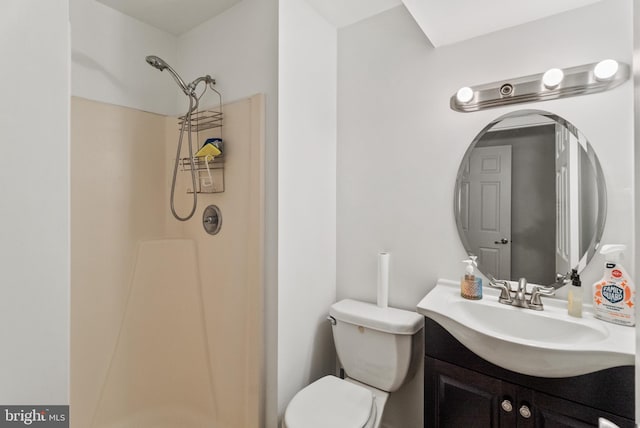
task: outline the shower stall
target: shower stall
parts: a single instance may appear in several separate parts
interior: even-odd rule
[[[265,96],[257,95],[220,106],[224,111],[223,125],[199,130],[194,119],[204,108],[217,107],[213,79],[206,75],[187,85],[174,70],[158,57],[147,57],[148,64],[170,72],[191,103],[183,118],[165,116],[124,107],[73,97],[71,105],[71,426],[75,428],[139,428],[212,427],[239,428],[260,426],[263,382],[263,281]],[[205,168],[195,152],[211,139],[224,140],[223,157],[205,159]],[[200,180],[216,180],[209,167],[223,170],[224,185],[215,191],[205,191]],[[214,236],[205,229],[212,219],[205,211],[208,206],[217,206],[219,230]]]

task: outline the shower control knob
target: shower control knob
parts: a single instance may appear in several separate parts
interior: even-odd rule
[[[530,408],[526,405],[522,405],[519,410],[519,412],[522,417],[527,419],[531,417],[532,415]]]
[[[502,401],[501,405],[502,409],[506,412],[510,412],[513,410],[513,406],[510,400],[506,399]]]
[[[212,235],[216,234],[220,231],[222,222],[222,215],[220,209],[215,205],[209,205],[204,211],[202,219],[202,223],[204,228],[206,232]]]

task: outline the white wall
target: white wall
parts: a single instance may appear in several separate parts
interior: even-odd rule
[[[338,298],[349,297],[375,301],[376,252],[384,248],[392,253],[390,305],[412,309],[431,288],[438,277],[457,279],[461,273],[464,250],[457,233],[453,215],[453,190],[459,164],[468,145],[485,124],[509,111],[525,108],[537,108],[557,113],[578,127],[591,142],[602,163],[608,190],[608,218],[603,237],[603,243],[623,243],[633,248],[632,82],[605,93],[462,114],[449,109],[449,98],[460,87],[542,72],[551,67],[565,67],[594,62],[610,57],[631,63],[631,3],[608,0],[584,8],[434,50],[405,9],[401,7],[339,31],[338,78],[338,257],[337,276]],[[583,284],[592,284],[602,273],[602,259],[598,255],[583,273]]]
[[[238,100],[257,93],[267,93],[269,106],[277,107],[277,57],[278,53],[277,38],[277,2],[273,0],[243,0],[219,15],[209,20],[178,38],[177,63],[181,76],[188,82],[207,73],[216,79],[216,88],[221,91],[226,102]],[[178,97],[180,107],[184,104],[184,97],[181,93]],[[270,116],[276,118],[275,109]]]
[[[85,98],[162,114],[172,114],[176,111],[175,96],[180,91],[166,71],[161,73],[144,62],[147,55],[158,55],[176,69],[177,40],[175,36],[130,17],[93,0],[70,0],[70,14],[72,34],[72,95]]]
[[[279,191],[278,228],[278,406],[280,416],[294,394],[308,384],[322,376],[334,372],[335,356],[330,326],[326,320],[329,306],[335,302],[336,190],[336,109],[337,31],[303,0],[280,0],[279,75],[279,128],[278,187]]]
[[[0,68],[0,81],[4,82],[0,104],[0,128],[2,132],[2,155],[0,159],[0,193],[3,229],[0,233],[0,341],[2,348],[0,355],[0,403],[5,405],[46,404],[68,404],[69,326],[69,87],[70,50],[67,1],[9,0],[0,5],[0,50],[5,66]]]

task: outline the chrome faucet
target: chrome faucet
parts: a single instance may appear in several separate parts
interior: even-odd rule
[[[498,299],[500,303],[528,309],[536,310],[540,311],[544,309],[541,296],[553,296],[555,293],[555,288],[536,285],[532,287],[531,294],[527,293],[527,281],[524,277],[519,279],[517,289],[512,290],[509,282],[504,280],[497,280],[489,275],[489,285],[494,288],[500,289],[501,293]],[[530,296],[529,300],[526,296]]]
[[[528,308],[530,309],[542,311],[544,309],[543,304],[541,300],[541,296],[551,296],[555,295],[555,287],[534,286],[532,290]]]
[[[515,298],[513,299],[512,306],[515,306],[525,308],[529,308],[529,303],[526,298],[526,294],[527,282],[525,278],[520,278],[518,282],[518,286],[515,294]]]

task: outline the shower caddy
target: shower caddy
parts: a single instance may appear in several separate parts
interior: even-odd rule
[[[224,172],[225,160],[224,141],[222,137],[223,118],[222,103],[222,95],[216,91],[218,98],[218,104],[212,108],[195,111],[191,114],[191,119],[187,121],[187,115],[180,116],[177,121],[180,131],[184,128],[184,132],[191,132],[192,138],[196,145],[194,153],[210,138],[218,138],[223,141],[215,143],[222,153],[214,157],[193,157],[193,163],[191,157],[182,157],[180,161],[181,171],[190,172],[193,168],[197,176],[195,193],[219,193],[224,192]],[[193,193],[194,189],[189,187],[186,193]]]

